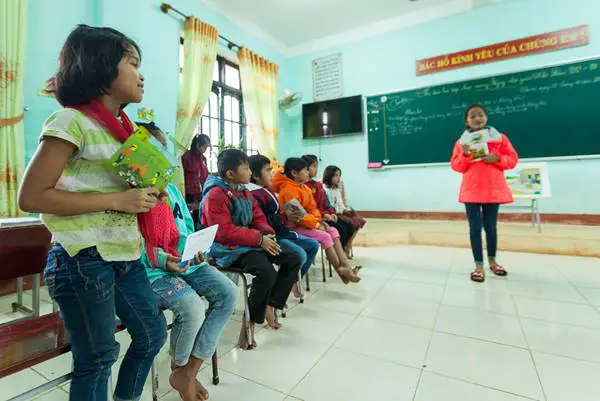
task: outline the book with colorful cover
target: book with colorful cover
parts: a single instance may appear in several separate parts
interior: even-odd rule
[[[171,150],[175,149],[172,139],[167,135],[164,136],[167,142],[165,146],[157,139],[145,128],[140,126],[127,140],[112,157],[109,162],[114,171],[134,187],[143,188],[155,187],[162,192],[173,177],[178,165],[178,161],[176,155]]]
[[[473,162],[482,160],[485,156],[489,154],[488,143],[490,139],[490,136],[487,129],[483,129],[474,132],[466,131],[463,133],[460,139],[460,143],[463,145],[467,145],[473,155]]]

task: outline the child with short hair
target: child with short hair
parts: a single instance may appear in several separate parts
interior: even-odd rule
[[[251,339],[247,338],[245,322],[241,328],[239,345],[243,350],[256,346],[253,337],[255,323],[261,324],[266,320],[271,328],[278,329],[282,326],[275,319],[274,308],[283,309],[286,301],[297,278],[300,267],[300,256],[284,245],[280,245],[275,238],[275,231],[268,223],[252,194],[245,187],[250,181],[251,176],[248,155],[236,149],[227,149],[220,154],[217,161],[219,177],[209,176],[205,185],[201,209],[201,225],[206,227],[219,224],[215,241],[209,253],[215,259],[219,266],[226,267],[233,265],[240,266],[245,272],[255,276],[251,287],[249,299]],[[273,263],[280,266],[279,271],[274,270]]]
[[[360,229],[361,229],[366,225],[366,221],[363,217],[358,215],[346,202],[344,194],[341,187],[341,178],[342,172],[340,168],[331,164],[325,168],[323,175],[323,184],[328,201],[332,206],[340,219],[353,225],[354,230],[354,234],[350,239],[346,248],[347,253],[349,254],[352,247],[353,240]]]
[[[351,241],[353,240],[356,234],[356,230],[350,222],[339,218],[334,208],[326,196],[323,184],[313,178],[317,176],[319,164],[318,159],[315,155],[305,155],[301,158],[306,161],[308,165],[309,179],[306,184],[312,191],[314,197],[318,208],[325,222],[338,230],[340,237],[340,241],[348,258],[350,258]]]
[[[284,164],[284,174],[278,172],[273,179],[273,189],[279,193],[279,204],[284,207],[295,198],[308,213],[292,228],[299,233],[317,240],[325,251],[329,261],[335,268],[337,273],[345,284],[359,282],[360,278],[349,263],[339,239],[339,234],[335,228],[331,227],[323,221],[311,191],[305,184],[309,178],[307,162],[300,158],[289,158]]]
[[[470,229],[470,241],[476,268],[471,274],[471,280],[482,283],[485,279],[481,232],[485,228],[488,259],[490,270],[497,276],[507,276],[507,271],[496,262],[497,240],[497,218],[500,204],[513,203],[513,196],[504,175],[504,171],[514,168],[518,162],[518,155],[507,136],[498,132],[495,128],[488,126],[488,115],[484,106],[475,103],[466,109],[464,118],[467,132],[474,132],[486,129],[490,140],[487,144],[489,153],[479,161],[475,161],[469,145],[461,143],[460,138],[456,143],[451,160],[451,169],[462,174],[459,201],[465,204],[466,212]]]
[[[48,118],[43,127],[39,146],[24,176],[19,195],[19,206],[24,211],[42,213],[42,220],[53,235],[53,246],[49,253],[44,275],[50,295],[58,305],[70,338],[73,357],[73,372],[69,397],[72,401],[108,399],[108,379],[119,354],[119,345],[115,340],[115,314],[131,333],[132,341],[121,364],[114,394],[115,401],[139,399],[153,361],[166,340],[166,322],[155,302],[153,292],[140,259],[142,252],[142,239],[140,234],[158,223],[162,208],[156,188],[132,189],[127,182],[112,170],[109,161],[120,146],[134,132],[135,127],[121,108],[125,104],[142,102],[144,79],[139,70],[141,62],[140,49],[134,41],[114,29],[79,25],[68,37],[61,51],[58,71],[51,85],[55,97],[63,107]]]
[[[249,162],[252,175],[251,182],[248,187],[257,201],[259,206],[265,215],[270,225],[274,229],[279,243],[284,244],[295,252],[300,255],[301,261],[301,272],[302,276],[307,273],[314,260],[319,248],[319,243],[313,239],[299,234],[286,227],[286,223],[294,224],[302,218],[299,210],[295,210],[293,207],[287,208],[282,212],[278,202],[277,196],[269,190],[272,184],[272,180],[273,174],[270,159],[262,155],[254,155],[249,157]],[[299,287],[299,283],[297,281],[292,289],[294,296],[302,301],[303,297]]]
[[[205,263],[203,254],[198,254],[193,261],[188,261],[182,266],[180,262],[187,238],[195,231],[193,218],[186,206],[185,199],[176,185],[170,183],[166,188],[167,200],[169,207],[155,233],[161,240],[156,243],[157,247],[151,250],[157,255],[152,259],[144,253],[142,259],[157,302],[160,308],[171,310],[174,316],[170,339],[170,354],[172,358],[172,371],[169,381],[172,387],[178,391],[183,400],[207,400],[209,396],[208,391],[197,379],[197,375],[203,363],[214,354],[221,334],[235,308],[239,292],[233,282],[215,268]],[[164,135],[158,127],[153,124],[138,123],[146,128],[165,145]],[[202,296],[206,298],[209,304],[207,312]]]

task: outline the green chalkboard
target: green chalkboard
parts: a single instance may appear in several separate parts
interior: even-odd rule
[[[448,163],[454,144],[464,130],[464,112],[467,106],[474,103],[483,104],[489,111],[489,124],[508,135],[521,158],[541,158],[600,155],[600,58],[527,71],[416,89],[393,92],[366,97],[369,169],[389,166],[442,163]]]

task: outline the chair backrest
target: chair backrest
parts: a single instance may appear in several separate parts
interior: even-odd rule
[[[48,251],[51,245],[51,234],[44,225],[36,225],[34,226],[0,228],[0,280],[7,280],[39,273],[43,272],[46,263]]]

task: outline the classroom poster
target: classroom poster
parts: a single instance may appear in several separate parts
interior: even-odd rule
[[[532,198],[549,197],[551,196],[549,176],[547,163],[519,163],[514,169],[505,171],[505,176],[512,193],[515,198]]]
[[[331,55],[313,60],[312,64],[313,86],[313,95],[314,101],[319,101],[333,99],[341,97],[343,94],[342,77],[342,57],[341,53],[336,53]]]

